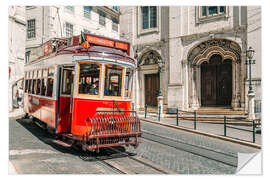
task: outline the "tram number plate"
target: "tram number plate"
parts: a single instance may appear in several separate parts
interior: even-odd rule
[[[32,98],[32,103],[38,105],[39,105],[39,99],[35,98]]]

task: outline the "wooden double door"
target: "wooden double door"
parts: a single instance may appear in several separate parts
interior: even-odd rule
[[[156,74],[146,74],[145,77],[145,104],[149,105],[147,106],[157,107],[158,105],[157,96],[158,98],[159,88],[159,78],[158,73]]]
[[[232,64],[231,60],[226,60],[222,62],[221,57],[218,55],[213,55],[210,60],[209,63],[205,62],[201,64],[201,102],[202,106],[229,106],[231,105],[232,95]]]

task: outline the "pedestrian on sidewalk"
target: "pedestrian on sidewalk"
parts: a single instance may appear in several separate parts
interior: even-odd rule
[[[23,104],[22,100],[23,94],[23,90],[21,86],[17,91],[16,94],[17,100],[17,104],[18,102],[19,107],[23,107],[22,104],[23,106],[22,102]]]

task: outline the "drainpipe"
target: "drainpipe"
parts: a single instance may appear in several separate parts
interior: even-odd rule
[[[44,32],[44,6],[42,6],[42,39],[41,44],[43,44]]]

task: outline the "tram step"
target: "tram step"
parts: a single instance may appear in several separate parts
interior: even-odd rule
[[[64,147],[71,147],[72,145],[73,144],[69,144],[60,140],[54,140],[53,142]]]

